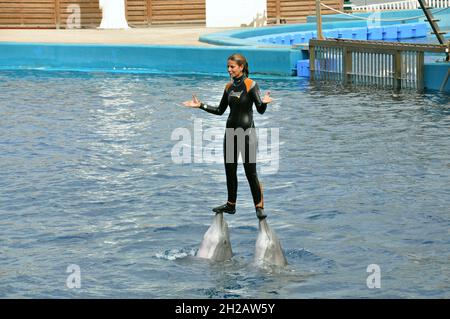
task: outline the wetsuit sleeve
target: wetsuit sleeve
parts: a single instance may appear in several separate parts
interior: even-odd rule
[[[258,112],[258,113],[262,114],[266,111],[267,105],[267,103],[263,103],[260,94],[260,90],[258,85],[255,81],[255,83],[253,87],[249,92],[252,99],[255,105]]]
[[[228,106],[228,93],[226,89],[225,89],[221,100],[219,106],[216,107],[208,105],[201,103],[200,108],[206,111],[206,112],[218,115],[222,115],[225,111]]]

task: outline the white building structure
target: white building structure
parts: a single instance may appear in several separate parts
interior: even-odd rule
[[[206,0],[206,27],[242,27],[240,26],[256,27],[266,25],[267,15],[267,0],[253,0],[249,1],[235,0]]]
[[[99,27],[101,29],[128,29],[129,27],[126,19],[125,8],[125,0],[99,0],[99,6],[102,11],[102,18],[101,23]]]

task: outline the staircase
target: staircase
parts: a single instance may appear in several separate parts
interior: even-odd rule
[[[429,6],[426,4],[425,0],[418,0],[419,4],[425,15],[432,29],[440,44],[444,45],[445,43],[443,35],[447,33],[440,30],[437,22],[440,21],[434,18]],[[446,61],[450,60],[449,54],[449,50],[447,48],[446,57]],[[450,41],[448,46],[450,47]]]

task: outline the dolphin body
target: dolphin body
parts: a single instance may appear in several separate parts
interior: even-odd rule
[[[255,248],[254,263],[259,266],[268,265],[281,266],[285,266],[288,264],[279,240],[275,233],[269,226],[265,218],[259,221],[259,231],[256,242]]]
[[[215,216],[212,224],[209,228],[204,235],[199,249],[196,256],[198,257],[210,259],[214,261],[223,261],[231,259],[233,254],[232,252],[230,238],[228,229],[228,225],[223,217],[223,213],[217,213]]]

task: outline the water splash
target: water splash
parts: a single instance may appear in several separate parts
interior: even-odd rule
[[[187,249],[181,248],[183,249],[175,249],[165,250],[164,252],[155,254],[155,257],[159,259],[164,259],[173,261],[174,260],[184,258],[190,256],[195,256],[197,250],[193,249]]]

